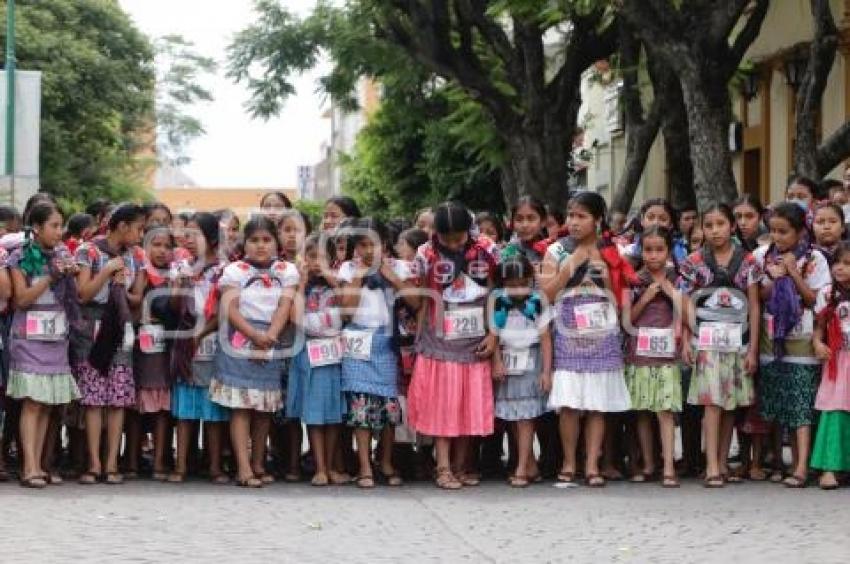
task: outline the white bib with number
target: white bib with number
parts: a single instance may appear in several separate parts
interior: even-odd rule
[[[673,358],[675,355],[675,348],[676,342],[673,328],[660,328],[640,327],[638,333],[636,350],[637,356],[656,358]]]
[[[209,361],[213,359],[216,353],[218,344],[218,337],[217,333],[212,333],[201,339],[198,345],[196,352],[195,359],[201,361]]]
[[[49,341],[57,341],[63,339],[67,332],[67,322],[65,312],[59,311],[28,311],[26,315],[26,339]]]
[[[804,309],[799,322],[795,326],[790,333],[786,336],[786,340],[811,340],[814,333],[814,317],[812,309]],[[768,337],[773,340],[775,332],[775,321],[773,316],[766,312],[764,316],[766,330]]]
[[[485,336],[484,317],[484,311],[482,307],[468,307],[449,310],[444,311],[443,329],[446,340],[453,340],[475,338],[479,338]]]
[[[165,330],[164,326],[156,324],[142,324],[139,330],[139,343],[141,352],[148,354],[162,353],[165,352]]]
[[[344,356],[351,359],[367,361],[370,360],[371,354],[373,332],[368,331],[354,330],[349,329],[342,332],[342,337],[344,348]]]
[[[307,342],[307,351],[310,364],[311,367],[318,367],[339,364],[342,359],[342,353],[343,345],[339,338],[321,338],[317,339],[309,339]]]
[[[614,306],[609,301],[575,306],[574,315],[577,329],[581,332],[596,332],[614,329],[617,324],[617,315]]]
[[[522,349],[508,348],[502,348],[502,359],[508,375],[521,375],[534,367],[529,365],[532,361],[529,348]]]
[[[699,350],[717,351],[726,352],[736,352],[741,350],[743,341],[742,336],[742,325],[738,323],[712,322],[704,322],[699,325],[698,340],[698,346]]]

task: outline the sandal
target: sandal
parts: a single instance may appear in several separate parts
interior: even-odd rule
[[[556,483],[567,484],[575,484],[575,472],[568,472],[562,471],[557,474]]]
[[[749,480],[754,481],[766,481],[769,477],[767,473],[763,470],[759,468],[754,469],[752,467],[748,472],[748,476]]]
[[[168,475],[166,481],[174,484],[184,483],[186,479],[186,472],[179,472],[175,471]]]
[[[254,489],[261,488],[263,487],[263,482],[257,478],[253,476],[243,479],[238,479],[235,484],[239,487]]]
[[[328,486],[330,482],[326,473],[320,473],[316,472],[311,480],[311,485],[317,487]]]
[[[589,487],[596,488],[601,488],[606,486],[607,482],[606,478],[599,474],[588,473],[585,479],[585,485]]]
[[[680,488],[680,483],[676,475],[663,475],[661,484],[663,488]]]
[[[97,473],[89,471],[86,471],[79,476],[78,483],[82,485],[94,485],[98,483],[100,479],[100,475]]]
[[[20,484],[22,487],[34,489],[41,489],[45,488],[48,484],[44,477],[40,475],[36,475],[28,478],[23,478],[20,480]]]
[[[783,471],[775,468],[772,472],[768,480],[772,483],[782,483],[786,476]]]
[[[704,487],[709,488],[721,488],[725,487],[725,482],[721,475],[715,475],[713,476],[706,476],[703,483]]]
[[[270,474],[263,472],[255,474],[255,477],[261,481],[265,485],[271,484],[275,482],[275,477]],[[300,482],[300,475],[298,480]]]
[[[51,485],[60,485],[64,483],[64,479],[57,473],[48,472],[42,476],[45,481]]]
[[[154,471],[152,474],[152,478],[153,480],[162,482],[167,481],[168,477],[168,473],[165,471]]]
[[[515,475],[509,478],[509,483],[510,487],[515,488],[527,488],[530,484],[529,478],[525,476]]]
[[[286,473],[284,476],[284,481],[288,483],[296,483],[301,481],[301,475],[296,473]],[[267,474],[263,474],[261,475],[265,475]]]
[[[743,478],[739,476],[734,473],[725,472],[720,474],[721,479],[726,483],[735,484],[740,484],[744,482]]]
[[[104,482],[105,484],[114,485],[122,485],[124,482],[124,476],[119,472],[107,472]]]
[[[356,478],[356,484],[358,488],[365,489],[371,489],[375,487],[375,481],[373,475],[361,475]]]
[[[822,475],[819,481],[819,488],[826,491],[835,490],[839,488],[839,484],[837,480],[833,474],[832,481],[828,482],[824,482],[824,476]]]
[[[797,489],[801,489],[807,486],[807,477],[800,477],[796,475],[791,475],[786,478],[782,483],[788,488]]]
[[[655,471],[651,472],[640,472],[632,476],[629,480],[630,483],[645,483],[653,481],[655,478]]]
[[[215,485],[226,485],[230,483],[230,478],[227,474],[223,473],[218,473],[210,476],[210,482]]]
[[[461,482],[463,486],[472,487],[480,485],[480,478],[478,475],[471,473],[462,473],[456,478]]]
[[[330,471],[328,475],[329,480],[331,485],[343,485],[350,484],[353,480],[351,476],[346,473],[339,473],[334,471]]]
[[[446,490],[457,490],[462,489],[463,483],[454,476],[449,468],[438,468],[435,484],[438,488]]]
[[[403,479],[394,471],[388,474],[377,468],[376,473],[377,480],[385,485],[392,487],[397,487],[403,485]]]

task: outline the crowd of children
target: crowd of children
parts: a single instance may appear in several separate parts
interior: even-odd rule
[[[40,489],[72,477],[82,484],[117,484],[142,475],[177,484],[192,476],[254,488],[311,474],[311,485],[401,486],[405,480],[430,479],[447,491],[477,485],[483,477],[501,476],[514,488],[553,478],[557,487],[601,487],[618,478],[679,488],[681,476],[699,477],[709,489],[753,479],[804,488],[816,471],[820,488],[836,489],[850,468],[850,243],[846,242],[845,213],[848,197],[843,186],[792,178],[784,202],[766,208],[752,195],[702,210],[673,208],[665,199],[647,199],[633,218],[608,212],[604,198],[592,192],[576,193],[562,211],[530,197],[519,198],[505,218],[449,201],[388,224],[362,215],[350,197],[330,198],[316,231],[283,193],[267,193],[243,224],[231,210],[174,215],[165,205],[97,202],[66,220],[49,194],[34,195],[22,213],[0,207],[0,284],[3,430],[0,481],[15,473],[23,486]]]

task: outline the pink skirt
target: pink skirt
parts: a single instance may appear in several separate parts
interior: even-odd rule
[[[426,435],[438,437],[485,436],[492,434],[494,423],[494,399],[491,376],[491,366],[489,361],[473,363],[462,363],[436,360],[419,355],[416,359],[407,397],[409,425],[418,432]]]
[[[822,411],[850,411],[850,351],[839,351],[838,354],[836,375],[834,379],[830,379],[828,372],[828,364],[825,363],[815,402],[815,409]]]
[[[143,414],[150,413],[156,413],[162,411],[170,411],[171,407],[171,392],[169,388],[158,388],[148,389],[142,388],[137,390],[136,398],[137,402],[136,408],[138,412]]]

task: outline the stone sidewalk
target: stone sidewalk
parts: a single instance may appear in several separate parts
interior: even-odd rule
[[[561,490],[547,484],[516,491],[494,482],[456,493],[442,492],[427,484],[362,491],[352,487],[316,489],[306,485],[274,485],[259,491],[191,482],[178,487],[143,480],[118,487],[67,484],[42,491],[25,490],[13,484],[0,485],[0,534],[4,540],[0,562],[337,562],[341,563],[378,562],[782,562],[850,563],[850,489],[827,493],[814,488],[791,491],[772,484],[748,484],[709,491],[688,480],[680,490],[663,490],[656,484],[611,484],[603,490],[580,488]]]

